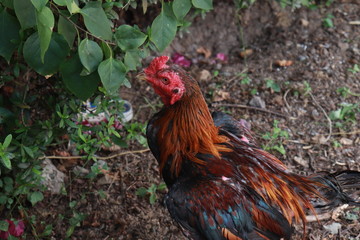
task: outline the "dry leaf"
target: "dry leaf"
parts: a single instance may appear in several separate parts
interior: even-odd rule
[[[309,25],[309,21],[305,19],[300,19],[300,23],[302,26],[307,27]]]
[[[308,161],[305,160],[300,156],[301,157],[295,156],[294,159],[295,162],[302,166],[308,168],[306,167],[310,167],[308,165]]]
[[[293,63],[293,61],[289,60],[276,60],[274,63],[275,66],[282,67],[287,67],[292,65]]]
[[[353,140],[346,138],[341,138],[339,142],[344,145],[352,145],[353,144]]]
[[[212,76],[210,72],[209,71],[204,69],[204,70],[201,71],[198,75],[198,80],[201,81],[206,81],[210,80]]]
[[[251,49],[245,49],[244,51],[240,52],[240,57],[243,58],[247,58],[249,56],[253,54],[253,50]]]
[[[198,48],[196,51],[198,52],[196,53],[202,54],[206,57],[204,58],[209,58],[211,55],[211,50],[208,49],[203,47]]]
[[[103,169],[99,170],[104,174],[104,177],[100,178],[97,183],[97,184],[102,185],[107,184],[111,184],[116,181],[120,181],[119,172],[117,172],[113,173],[107,170]]]
[[[323,135],[320,134],[315,136],[311,139],[315,142],[321,144],[325,144],[327,141],[326,137]]]
[[[217,90],[214,92],[213,101],[215,101],[216,102],[226,100],[230,98],[230,93],[222,90]]]
[[[284,105],[283,97],[280,95],[276,95],[273,99],[273,101],[277,104],[281,106],[285,106]]]

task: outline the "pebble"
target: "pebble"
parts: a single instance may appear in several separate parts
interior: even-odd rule
[[[255,96],[250,100],[249,104],[250,106],[255,107],[261,108],[265,109],[266,107],[265,101],[260,97],[259,96]]]
[[[65,178],[65,174],[57,169],[55,165],[52,163],[50,159],[45,159],[42,164],[43,166],[43,170],[41,175],[43,179],[42,184],[46,186],[49,191],[54,194],[59,194],[64,186]]]

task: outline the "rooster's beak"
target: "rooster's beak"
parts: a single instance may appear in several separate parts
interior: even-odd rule
[[[136,79],[144,81],[145,80],[146,82],[147,79],[146,74],[143,72],[139,73],[137,76],[136,74]]]

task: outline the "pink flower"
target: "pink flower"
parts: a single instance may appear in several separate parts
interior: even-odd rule
[[[217,53],[216,58],[219,59],[219,60],[224,62],[227,61],[227,56],[223,53]]]
[[[9,224],[8,230],[7,232],[1,231],[0,232],[0,239],[8,239],[9,234],[15,237],[19,237],[24,233],[25,225],[23,221],[21,220],[17,221],[17,224],[16,224],[11,220],[6,219],[6,220]]]
[[[175,53],[172,57],[172,61],[176,64],[183,67],[190,67],[191,63],[191,61],[185,58],[186,57],[178,53]]]

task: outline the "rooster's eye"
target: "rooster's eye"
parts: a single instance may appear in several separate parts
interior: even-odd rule
[[[169,82],[168,78],[162,78],[161,80],[166,86],[167,84],[168,86]]]

